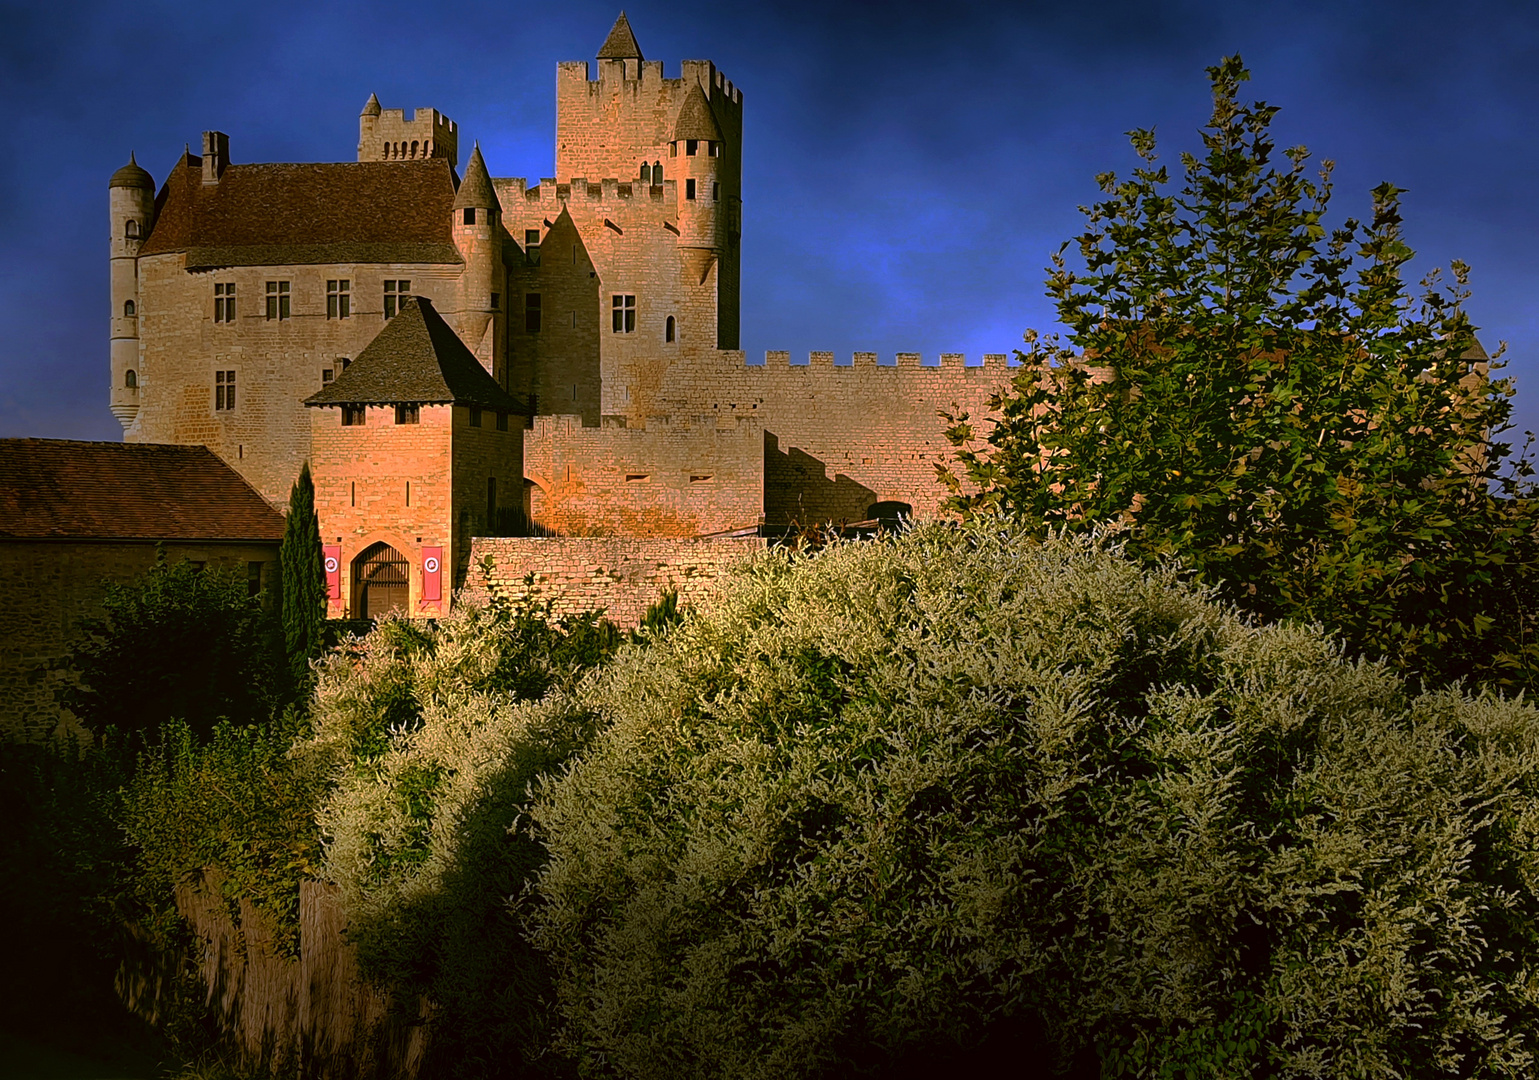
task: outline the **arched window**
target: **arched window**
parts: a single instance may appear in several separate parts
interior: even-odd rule
[[[373,545],[360,554],[353,564],[353,600],[357,617],[377,619],[392,611],[406,611],[409,599],[409,567],[406,559],[386,543],[381,542]]]
[[[675,317],[670,315],[666,318],[665,325],[665,343],[674,343],[676,334],[676,326]]]
[[[132,299],[125,301],[124,306],[123,313],[125,317],[136,317],[136,304]]]
[[[640,167],[640,180],[649,185],[651,184],[651,165],[647,162],[643,162]]]
[[[136,372],[132,369],[128,369],[125,374],[125,380],[124,384],[126,389],[137,389],[137,379]]]
[[[659,186],[663,184],[664,176],[662,163],[659,161],[654,161],[652,171],[653,175],[652,182],[654,186]]]
[[[418,153],[419,142],[416,140],[412,140],[410,148],[410,158],[416,158]]]
[[[125,239],[138,239],[140,235],[139,225],[137,221],[133,219],[129,219],[125,225]]]

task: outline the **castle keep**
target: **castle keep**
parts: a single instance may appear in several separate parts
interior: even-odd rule
[[[634,554],[642,540],[671,553],[641,569],[604,568],[603,580],[667,580],[666,565],[712,566],[698,538],[770,534],[795,525],[939,511],[935,466],[949,455],[939,411],[959,407],[979,416],[1007,374],[1003,355],[968,365],[960,355],[746,356],[739,344],[744,95],[711,61],[683,61],[676,79],[644,56],[623,12],[591,64],[559,63],[553,177],[492,178],[474,142],[460,175],[460,129],[436,109],[384,109],[372,94],[360,115],[356,162],[237,165],[227,134],[204,132],[201,155],[183,153],[159,188],[133,159],[111,177],[111,408],[130,442],[205,445],[280,507],[304,461],[312,462],[334,614],[436,613],[486,559],[525,558],[532,573],[601,537]],[[520,572],[498,562],[498,577],[518,581]],[[482,537],[551,537],[498,544]]]

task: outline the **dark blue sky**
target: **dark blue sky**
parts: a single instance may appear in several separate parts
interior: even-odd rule
[[[1076,206],[1095,198],[1094,174],[1135,163],[1122,132],[1155,126],[1167,161],[1194,147],[1209,105],[1204,67],[1239,50],[1254,73],[1249,95],[1280,106],[1276,137],[1337,161],[1335,216],[1367,214],[1369,188],[1385,179],[1405,188],[1406,238],[1420,252],[1415,275],[1460,257],[1474,267],[1472,313],[1489,348],[1506,339],[1518,390],[1517,424],[1539,430],[1539,107],[1539,8],[1529,3],[1283,2],[821,3],[749,4],[685,2],[627,4],[642,51],[676,78],[680,58],[712,58],[745,93],[743,346],[747,349],[1009,352],[1027,327],[1053,327],[1041,285],[1048,254],[1080,227]],[[118,439],[107,404],[107,179],[133,149],[159,183],[183,146],[209,127],[229,132],[233,161],[352,160],[359,110],[371,91],[388,107],[436,106],[461,124],[462,140],[479,139],[493,175],[539,177],[552,171],[556,61],[592,58],[616,15],[617,2],[471,3],[279,5],[145,3],[0,3],[0,95],[11,119],[0,181],[0,434]]]

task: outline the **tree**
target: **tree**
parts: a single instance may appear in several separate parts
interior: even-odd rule
[[[1060,247],[1046,282],[1069,340],[1029,333],[1011,388],[992,403],[999,417],[983,446],[969,416],[950,417],[962,475],[943,469],[955,509],[1004,511],[1048,530],[1084,531],[1116,521],[1127,529],[1128,550],[1151,560],[1174,556],[1221,588],[1221,595],[1257,616],[1322,622],[1356,651],[1388,657],[1403,669],[1436,679],[1471,678],[1508,687],[1535,687],[1539,656],[1535,641],[1539,519],[1526,452],[1515,460],[1504,441],[1514,387],[1477,343],[1466,312],[1468,268],[1455,260],[1451,287],[1431,274],[1413,299],[1400,276],[1413,253],[1402,238],[1398,187],[1375,187],[1370,223],[1348,220],[1327,232],[1331,161],[1311,180],[1302,146],[1285,152],[1286,166],[1276,165],[1269,129],[1276,107],[1238,102],[1237,87],[1250,76],[1236,55],[1209,69],[1214,106],[1201,157],[1183,154],[1180,191],[1156,160],[1153,132],[1128,133],[1144,164],[1125,181],[1108,172],[1096,178],[1106,199],[1084,209],[1088,228],[1076,239],[1084,270],[1071,269]]]
[[[280,548],[282,623],[292,685],[301,693],[308,687],[311,678],[309,664],[322,650],[324,621],[326,612],[325,579],[322,548],[314,505],[314,485],[307,461],[292,488],[284,536]]]
[[[277,702],[279,659],[275,629],[259,597],[250,597],[245,577],[215,569],[203,570],[186,561],[169,562],[161,551],[153,568],[128,585],[108,585],[103,603],[105,617],[85,623],[75,647],[57,665],[75,676],[61,694],[61,702],[89,728],[99,733],[110,726],[124,732],[154,732],[166,719],[183,719],[196,735],[206,736],[220,718],[244,725],[268,720]]]

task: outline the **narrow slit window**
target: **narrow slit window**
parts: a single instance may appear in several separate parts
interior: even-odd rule
[[[650,186],[652,172],[650,163],[643,161],[640,167],[640,178],[641,182]]]
[[[538,334],[541,330],[541,293],[526,293],[525,298],[525,330],[527,334]]]
[[[696,199],[696,181],[693,177],[686,180],[686,200],[692,200]]]
[[[127,300],[124,304],[123,315],[126,317],[136,317],[136,305],[134,300]]]
[[[670,315],[666,318],[665,325],[665,343],[671,343],[675,342],[676,334],[676,324],[675,317]]]

